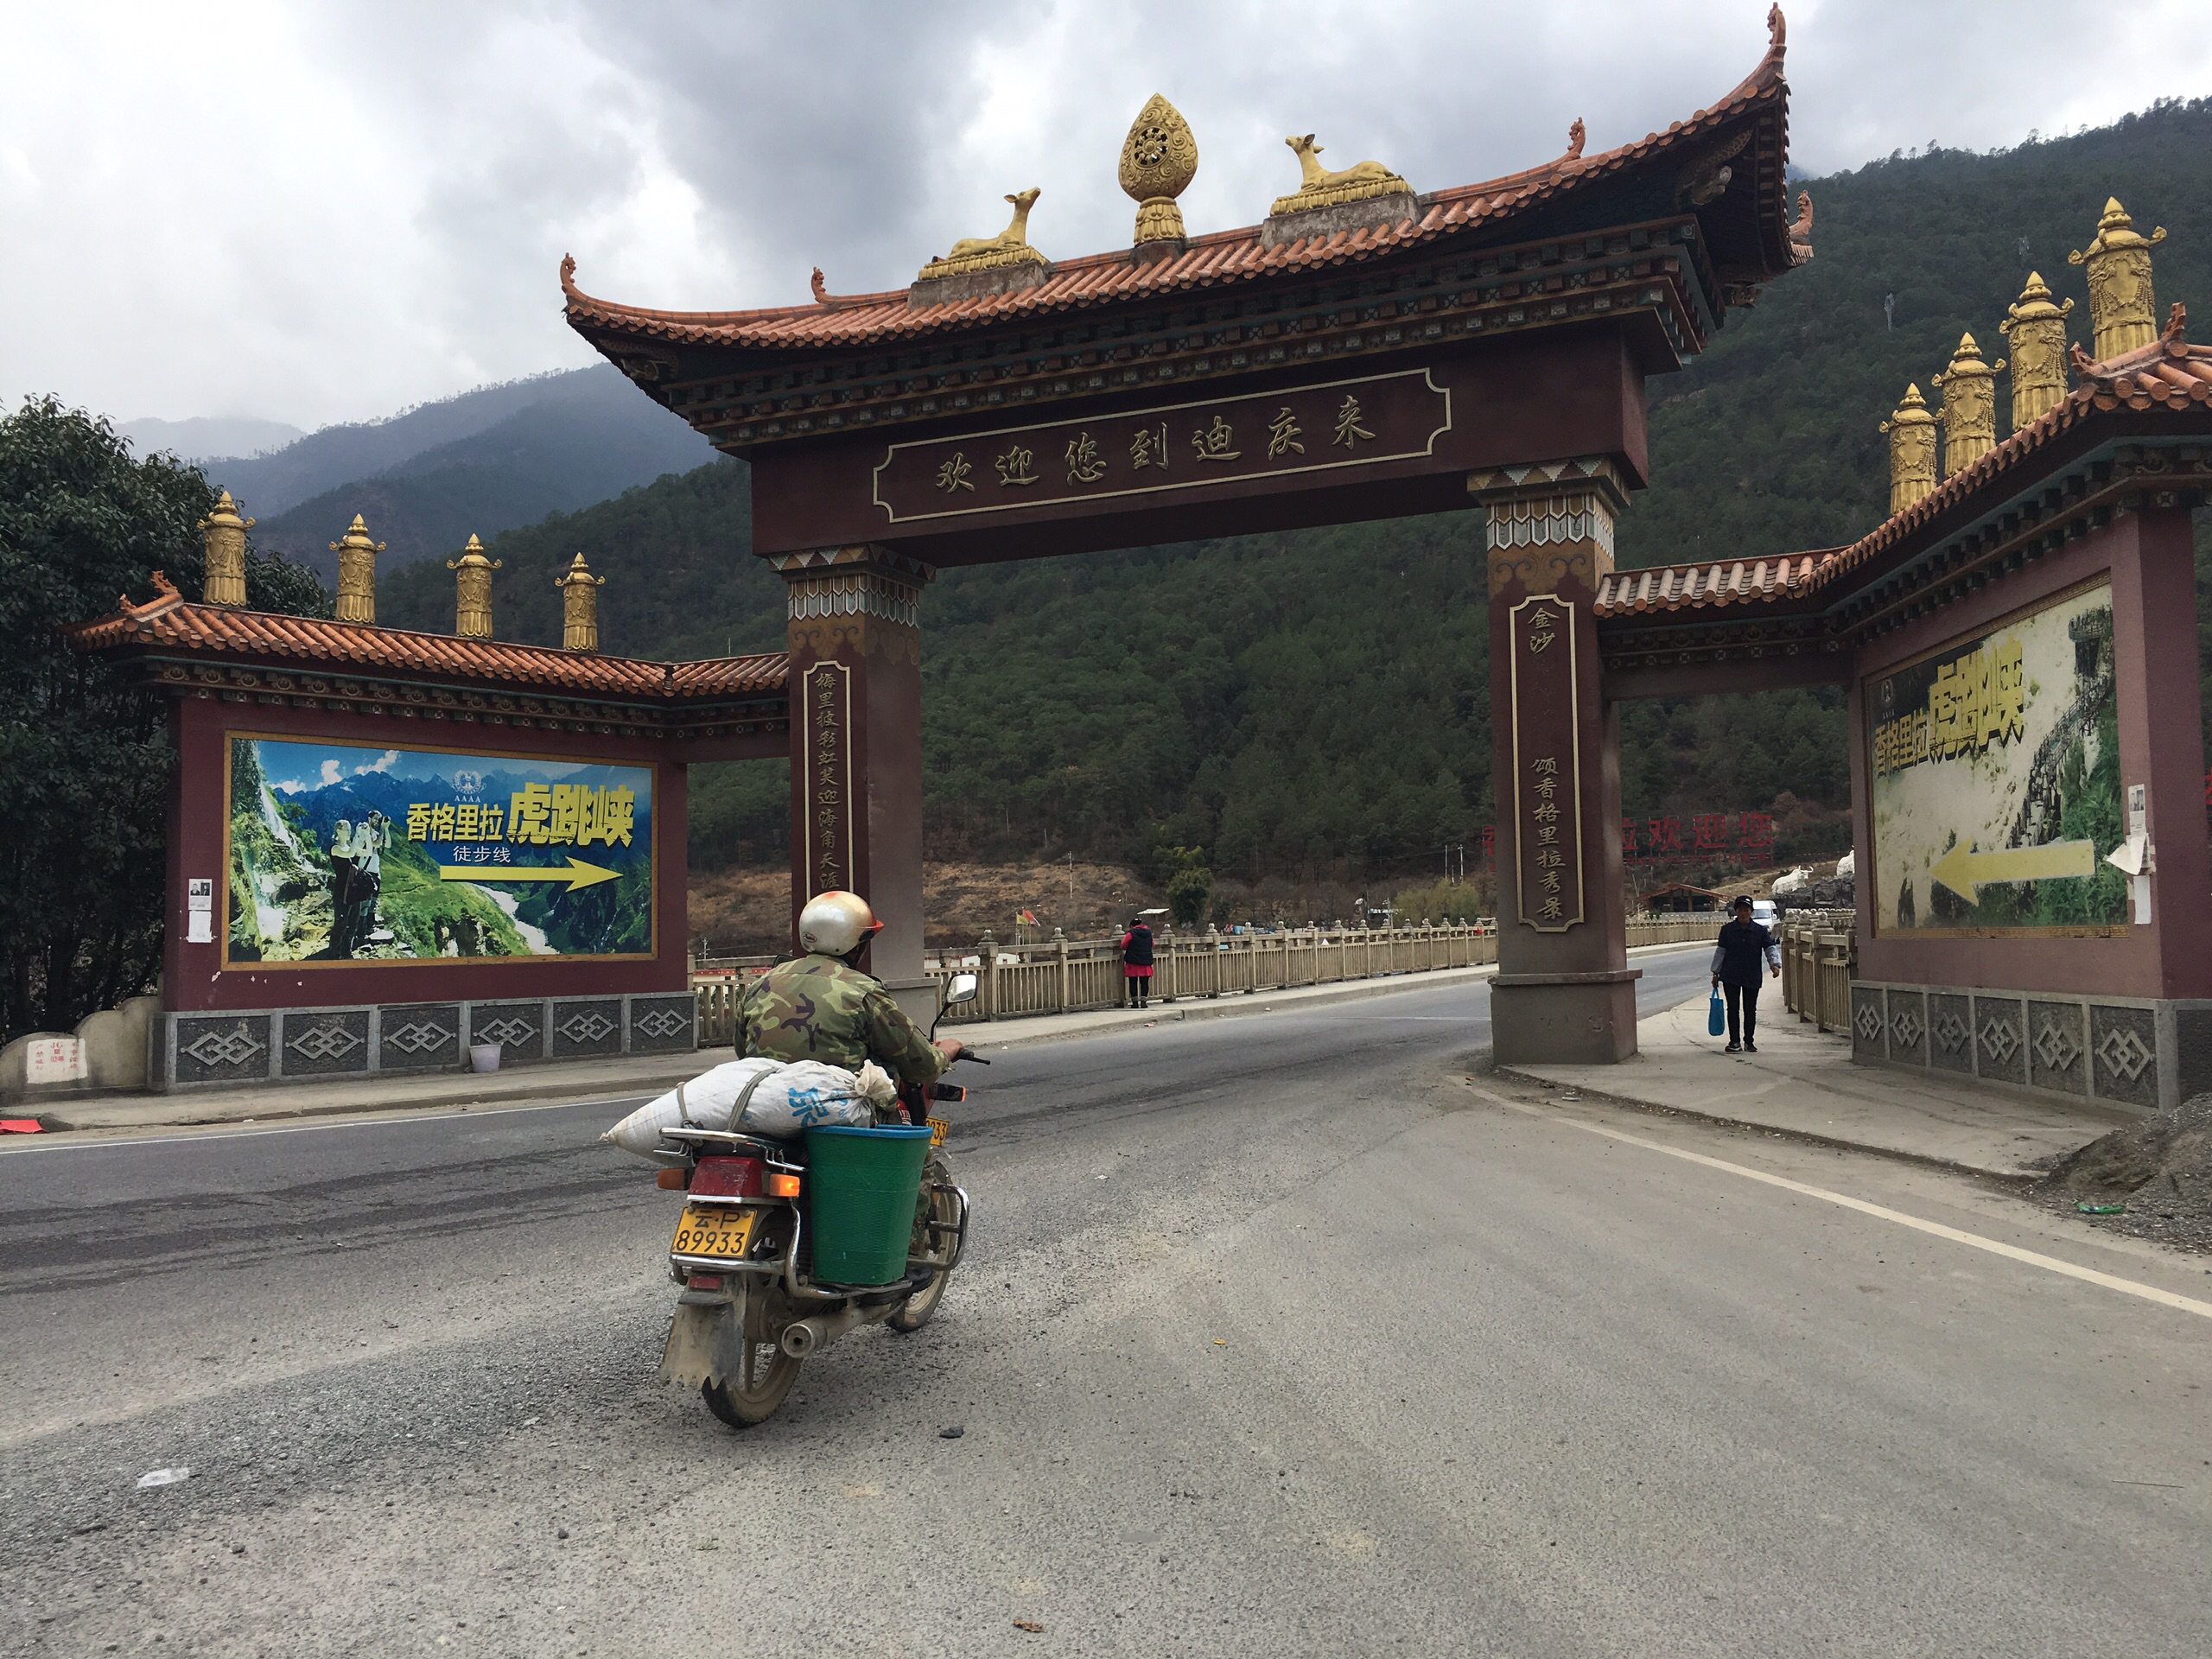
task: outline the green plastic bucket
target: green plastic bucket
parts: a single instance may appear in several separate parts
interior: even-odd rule
[[[905,1277],[921,1179],[933,1132],[926,1126],[867,1128],[845,1127],[811,1128],[806,1132],[814,1280],[829,1284],[868,1286],[890,1284]]]

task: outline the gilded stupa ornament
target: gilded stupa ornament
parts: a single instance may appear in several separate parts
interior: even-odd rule
[[[1909,386],[1894,415],[1879,428],[1890,439],[1891,485],[1890,512],[1893,516],[1933,493],[1936,481],[1936,424],[1916,383]]]
[[[241,517],[230,493],[225,489],[210,517],[199,522],[198,527],[204,532],[205,560],[203,601],[210,605],[238,607],[246,606],[245,572],[246,532],[257,521]]]
[[[2001,328],[2011,351],[2012,429],[2018,431],[2063,402],[2067,394],[2067,333],[2065,319],[2075,305],[2071,297],[2058,304],[2039,273],[2031,272],[2019,297],[2009,308]]]
[[[1028,245],[1027,233],[1028,216],[1041,191],[1034,188],[1003,198],[1015,209],[1007,228],[995,238],[963,238],[953,244],[948,254],[936,257],[919,270],[917,281],[927,281],[982,270],[1029,265],[1042,267],[1049,264],[1042,253]]]
[[[1397,194],[1413,195],[1412,187],[1407,181],[1379,162],[1368,160],[1340,170],[1324,169],[1319,159],[1324,149],[1315,143],[1315,134],[1287,137],[1284,142],[1298,157],[1302,173],[1301,188],[1294,194],[1275,199],[1269,210],[1271,218],[1343,204]]]
[[[2147,238],[2133,230],[2131,218],[2116,198],[2109,198],[2089,248],[2069,254],[2069,264],[2083,266],[2089,292],[2094,359],[2102,362],[2151,343],[2157,336],[2151,249],[2167,237],[2163,226]]]
[[[501,562],[489,559],[477,536],[472,532],[459,560],[447,562],[447,569],[456,571],[456,634],[463,638],[488,639],[493,635],[491,601],[491,573],[503,567]]]
[[[597,613],[598,588],[605,585],[606,578],[595,576],[589,571],[584,553],[577,552],[567,574],[556,579],[554,585],[563,592],[563,649],[574,652],[593,652],[598,651],[599,637]]]
[[[1185,226],[1176,200],[1194,179],[1199,160],[1194,135],[1179,111],[1161,95],[1154,94],[1141,110],[1125,140],[1119,159],[1118,177],[1122,189],[1139,204],[1132,245],[1141,248],[1151,243],[1185,241]]]
[[[372,542],[362,516],[357,513],[341,541],[328,545],[339,556],[338,587],[334,612],[335,620],[372,625],[375,620],[375,561],[385,544]]]
[[[1995,445],[1995,373],[2006,366],[2001,357],[1993,365],[1984,362],[1971,333],[1963,334],[1948,367],[1935,377],[1934,383],[1944,391],[1941,418],[1944,432],[1943,476],[1952,476],[1988,453]]]

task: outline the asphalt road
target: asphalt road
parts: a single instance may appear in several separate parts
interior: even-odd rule
[[[1827,1192],[2191,1299],[2212,1299],[2205,1262],[2091,1236],[1993,1188],[1891,1163],[1608,1109],[1467,1075],[1486,1037],[1486,992],[1478,984],[1014,1050],[977,1071],[951,1147],[979,1215],[968,1261],[936,1324],[912,1338],[863,1330],[812,1360],[777,1419],[740,1435],[653,1378],[671,1297],[663,1259],[678,1201],[594,1135],[626,1108],[604,1104],[41,1146],[0,1155],[0,1652],[40,1654],[1252,1654],[2200,1656],[2212,1649],[2212,1319],[1829,1201]],[[1694,989],[1701,951],[1643,961],[1647,1008]]]

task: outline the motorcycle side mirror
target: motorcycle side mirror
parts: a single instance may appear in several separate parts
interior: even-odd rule
[[[954,976],[948,983],[944,993],[943,1006],[948,1007],[974,1001],[979,994],[979,982],[977,976],[972,973],[963,973]]]

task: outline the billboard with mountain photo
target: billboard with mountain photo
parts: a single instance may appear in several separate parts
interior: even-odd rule
[[[386,748],[232,733],[228,739],[225,965],[649,957],[654,952],[653,769],[597,761]]]

